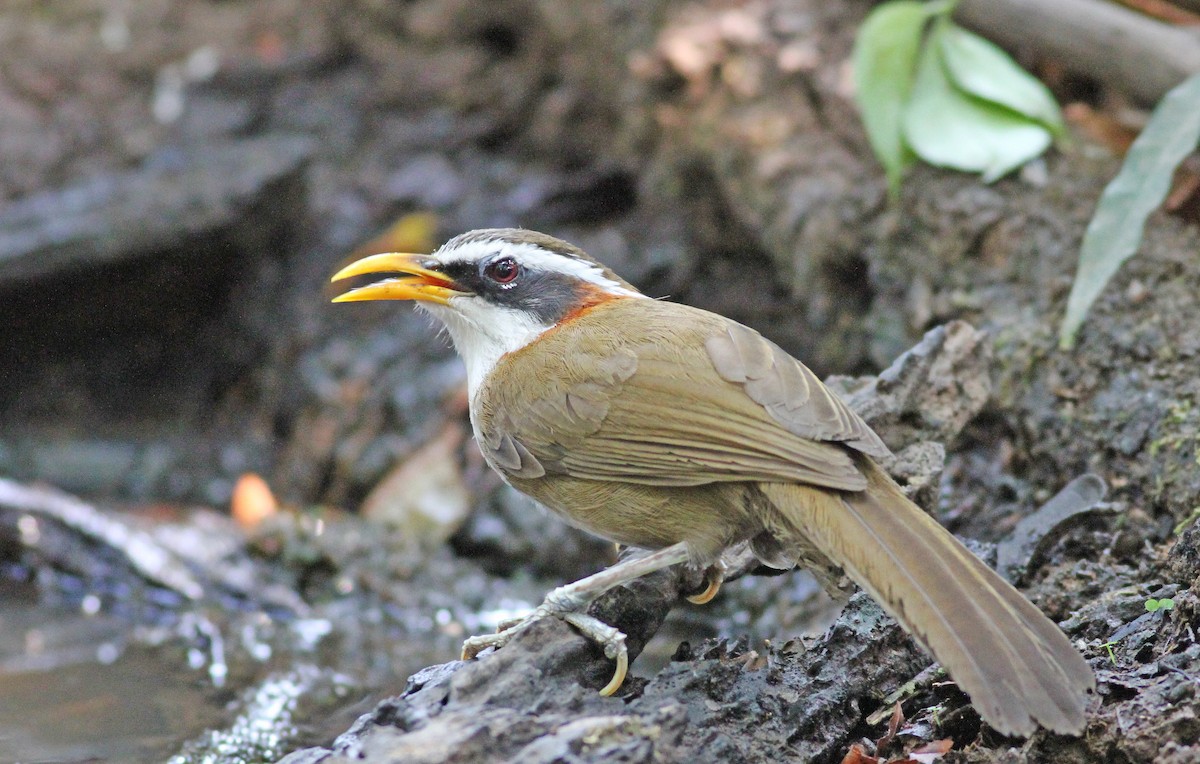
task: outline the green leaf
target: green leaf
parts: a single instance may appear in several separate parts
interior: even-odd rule
[[[935,41],[922,51],[911,98],[903,118],[904,137],[917,155],[930,164],[983,174],[983,181],[991,182],[1040,154],[1049,146],[1051,135],[1041,124],[1007,108],[970,95],[956,88],[947,76],[941,56],[941,45]],[[944,24],[932,33],[938,37],[944,32]]]
[[[901,122],[905,104],[912,89],[917,59],[924,28],[931,14],[931,7],[923,3],[909,0],[900,0],[879,6],[869,14],[858,32],[853,52],[853,68],[856,86],[856,97],[872,149],[885,169],[890,193],[895,197],[905,169],[913,162],[913,154],[903,142]]]
[[[1009,109],[1039,122],[1057,135],[1064,132],[1062,114],[1050,91],[1037,79],[1026,72],[1003,50],[989,41],[956,25],[947,23],[938,36],[938,44],[947,73],[955,86],[964,92]]]
[[[1168,92],[1155,109],[1148,123],[1132,145],[1117,175],[1104,190],[1082,242],[1079,262],[1060,332],[1060,348],[1067,349],[1073,347],[1078,330],[1090,307],[1123,262],[1135,253],[1140,244],[1146,219],[1161,204],[1169,190],[1174,171],[1180,162],[1195,149],[1200,138],[1200,73],[1191,76]]]
[[[1146,610],[1152,613],[1161,610],[1165,611],[1173,609],[1175,604],[1172,598],[1155,599],[1151,598],[1146,600],[1144,604]]]

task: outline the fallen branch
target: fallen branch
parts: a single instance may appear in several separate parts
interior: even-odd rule
[[[1200,69],[1200,35],[1195,28],[1171,26],[1112,3],[1095,0],[963,0],[955,12],[955,19],[1016,53],[1032,51],[1040,57],[1059,60],[1068,68],[1120,89],[1142,104],[1153,105],[1171,88]]]
[[[68,494],[47,487],[29,486],[0,478],[0,506],[24,513],[34,519],[33,523],[18,523],[23,545],[36,548],[41,535],[36,526],[38,518],[52,520],[91,540],[113,549],[122,556],[137,573],[148,580],[176,592],[186,599],[196,601],[204,596],[204,587],[179,561],[148,534],[109,518],[92,506]]]

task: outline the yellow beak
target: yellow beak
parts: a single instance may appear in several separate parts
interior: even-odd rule
[[[356,261],[337,272],[332,278],[333,282],[360,275],[383,273],[401,273],[404,277],[387,279],[357,288],[333,298],[332,302],[343,302],[381,300],[417,300],[445,305],[451,297],[467,293],[432,267],[437,263],[427,255],[404,253],[384,253],[369,256]]]

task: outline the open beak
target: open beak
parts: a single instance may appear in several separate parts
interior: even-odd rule
[[[333,298],[333,302],[343,302],[381,300],[416,300],[446,305],[451,297],[463,295],[467,293],[437,270],[437,261],[427,255],[403,253],[383,253],[369,256],[356,261],[337,272],[332,278],[333,282],[360,275],[383,273],[401,273],[402,277],[385,279],[350,291]]]

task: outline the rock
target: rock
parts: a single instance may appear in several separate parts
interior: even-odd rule
[[[1104,504],[1103,500],[1108,491],[1107,483],[1099,476],[1088,473],[1072,481],[1034,513],[1021,519],[1010,536],[998,545],[997,552],[997,570],[1009,581],[1018,582],[1034,573],[1045,560],[1046,554],[1051,545],[1062,536],[1069,527],[1090,516],[1117,514],[1117,508],[1110,504]]]
[[[948,442],[984,407],[991,392],[989,365],[991,358],[990,345],[985,334],[963,321],[954,321],[930,330],[917,345],[902,354],[877,377],[856,381],[842,377],[833,377],[826,381],[893,447],[925,439]]]
[[[1173,580],[1183,586],[1195,587],[1200,575],[1200,522],[1192,521],[1181,534],[1169,552],[1167,563],[1168,573]]]
[[[40,193],[11,204],[0,213],[0,290],[35,280],[128,261],[180,246],[192,237],[208,234],[241,222],[246,210],[264,201],[264,195],[275,192],[279,182],[298,173],[314,149],[310,140],[292,136],[271,136],[247,140],[194,146],[184,151],[161,154],[159,160],[133,171],[100,175],[62,190]]]
[[[154,442],[178,441],[180,421],[212,422],[212,401],[250,365],[261,363],[270,344],[283,341],[277,330],[279,307],[288,296],[279,286],[283,261],[295,253],[294,236],[307,216],[305,166],[314,146],[305,138],[277,135],[247,140],[200,144],[183,151],[164,150],[140,169],[98,176],[64,189],[32,196],[0,212],[0,376],[0,428],[10,440],[23,477],[51,479],[90,495],[143,495],[162,490],[162,474],[174,459],[148,450]],[[189,469],[206,473],[212,466],[192,463]],[[198,486],[210,482],[211,474],[188,483]]]
[[[832,759],[857,721],[861,707],[878,703],[872,698],[898,687],[928,662],[897,625],[865,595],[855,596],[833,628],[805,652],[790,645],[750,650],[715,643],[700,656],[675,662],[650,681],[632,680],[619,697],[605,698],[575,682],[583,669],[565,670],[588,653],[572,648],[548,664],[548,656],[563,649],[562,636],[579,643],[560,622],[544,623],[530,629],[518,643],[483,661],[448,663],[414,675],[402,696],[382,702],[327,749],[305,749],[283,760],[289,764],[304,762],[488,762],[500,760],[529,762],[686,761],[701,763],[778,759],[782,750],[798,760]]]

